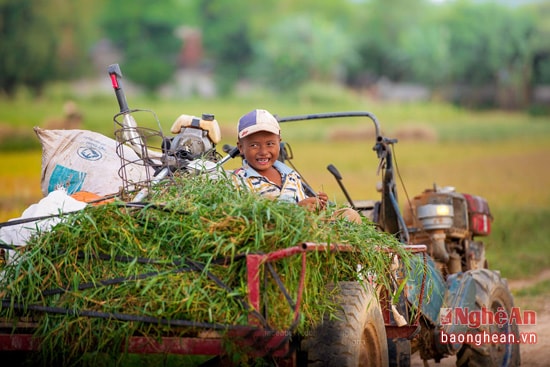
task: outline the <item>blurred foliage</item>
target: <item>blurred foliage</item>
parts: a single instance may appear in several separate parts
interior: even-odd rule
[[[276,90],[288,92],[310,81],[343,83],[362,88],[372,86],[382,76],[396,82],[411,82],[432,86],[465,85],[470,87],[487,86],[527,97],[533,86],[550,83],[550,46],[547,41],[550,36],[550,4],[543,1],[514,6],[492,1],[477,2],[462,0],[435,3],[428,0],[312,0],[294,1],[206,0],[202,1],[176,0],[157,2],[138,0],[130,4],[121,0],[72,2],[68,0],[41,1],[37,0],[0,0],[0,86],[4,93],[13,95],[21,84],[39,92],[48,81],[80,77],[90,73],[90,51],[99,40],[110,39],[122,54],[123,70],[129,79],[149,91],[156,91],[171,79],[177,66],[177,56],[185,42],[178,34],[180,27],[192,27],[201,31],[204,50],[203,67],[214,72],[217,90],[224,94],[231,93],[239,80],[248,79]]]
[[[456,2],[443,17],[443,23],[447,25],[448,33],[450,34],[448,46],[453,57],[448,60],[451,66],[451,78],[458,82],[465,82],[477,85],[498,81],[502,82],[524,72],[524,67],[528,64],[530,55],[529,44],[530,39],[535,34],[534,21],[531,14],[521,9],[513,9],[501,6],[496,3],[471,4],[464,2]]]
[[[284,19],[270,27],[264,40],[255,44],[255,64],[251,74],[255,80],[259,80],[280,90],[287,90],[305,83],[309,80],[328,81],[337,79],[340,71],[358,60],[358,56],[354,49],[353,43],[347,38],[345,33],[334,25],[324,20],[313,18],[308,15],[299,15]]]
[[[169,80],[175,71],[177,62],[177,55],[181,42],[177,39],[175,31],[180,21],[176,10],[175,1],[152,2],[145,0],[134,0],[131,5],[125,0],[113,0],[108,2],[101,17],[101,24],[106,36],[115,43],[118,48],[124,51],[124,70],[128,78],[150,90],[154,90]]]
[[[392,0],[388,1],[372,0],[365,3],[366,12],[362,20],[361,25],[356,31],[357,47],[361,55],[362,63],[355,72],[373,78],[383,75],[393,80],[404,80],[405,60],[398,46],[401,38],[417,29],[421,26],[423,19],[431,8],[426,0]]]
[[[19,84],[25,84],[39,91],[54,69],[55,51],[58,46],[58,41],[51,36],[55,28],[54,22],[46,16],[48,8],[43,2],[31,7],[33,0],[14,1],[2,1],[1,6],[0,37],[1,41],[0,46],[0,80],[3,90],[8,93],[12,93]]]
[[[246,0],[234,0],[230,2],[215,0],[205,0],[200,2],[197,15],[201,22],[204,42],[207,53],[215,65],[218,85],[218,89],[224,94],[230,91],[234,83],[245,75],[245,71],[250,62],[252,54],[249,26],[250,19],[254,13],[254,8],[261,4],[253,4]]]
[[[52,80],[67,80],[78,76],[85,72],[84,67],[87,57],[87,47],[98,37],[95,28],[96,14],[95,10],[104,2],[86,0],[76,3],[69,0],[54,0],[46,2],[34,0],[1,0],[0,8],[0,91],[12,96],[20,85],[28,86],[34,93],[40,93],[46,83]]]

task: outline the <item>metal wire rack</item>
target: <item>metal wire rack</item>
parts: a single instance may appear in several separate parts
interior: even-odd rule
[[[160,125],[156,116],[152,111],[142,110],[135,110],[130,113],[114,115],[115,126],[119,128],[114,131],[117,143],[116,148],[116,152],[122,162],[118,173],[122,181],[122,193],[123,198],[131,196],[130,194],[145,188],[149,190],[156,174],[163,166],[162,157],[162,145],[164,138]],[[152,114],[158,126],[158,129],[138,126],[132,114],[134,112],[148,112]]]

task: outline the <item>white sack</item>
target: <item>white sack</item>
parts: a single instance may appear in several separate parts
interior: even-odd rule
[[[84,130],[46,130],[35,126],[34,130],[41,142],[43,151],[42,162],[41,188],[44,196],[60,187],[66,188],[68,195],[81,191],[87,191],[102,196],[117,193],[123,184],[119,171],[121,167],[121,160],[116,151],[117,144],[115,140],[95,132]],[[143,182],[147,178],[145,166],[132,164],[126,166],[126,178],[132,182]],[[129,147],[123,145],[125,161],[141,161],[136,153]]]
[[[11,219],[10,221],[21,219],[32,218],[71,212],[82,210],[88,204],[70,197],[64,189],[60,189],[52,192],[35,204],[30,205],[22,214],[20,218]],[[47,231],[62,220],[59,216],[51,218],[13,225],[10,225],[0,228],[0,240],[7,244],[18,246],[25,246],[27,242],[34,234]],[[15,251],[8,250],[8,263],[14,261]]]

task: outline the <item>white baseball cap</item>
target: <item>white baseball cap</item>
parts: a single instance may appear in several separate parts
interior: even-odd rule
[[[266,110],[260,109],[256,109],[244,115],[239,119],[238,128],[238,137],[242,138],[257,132],[264,131],[270,132],[274,134],[280,135],[280,127],[278,122],[276,118],[270,113]]]

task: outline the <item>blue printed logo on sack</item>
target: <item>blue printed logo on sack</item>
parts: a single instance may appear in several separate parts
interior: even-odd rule
[[[69,168],[61,165],[57,163],[52,172],[48,182],[48,193],[49,193],[61,187],[65,188],[68,194],[71,195],[77,192],[82,190],[83,185],[87,175],[87,173]]]
[[[82,158],[86,160],[93,161],[95,161],[101,159],[103,155],[102,155],[101,151],[93,147],[87,146],[83,146],[78,149],[77,154]]]

